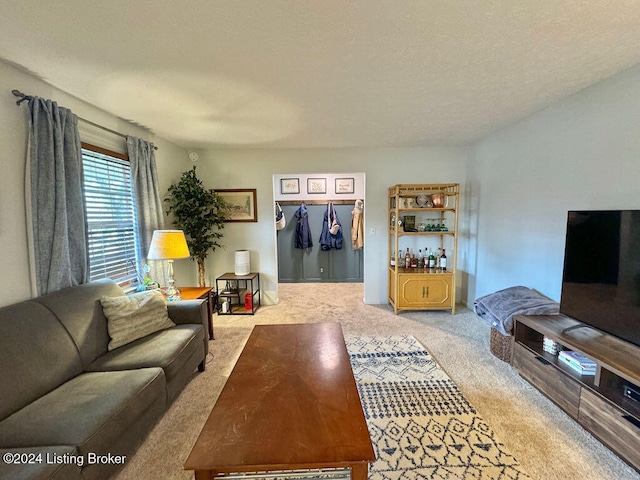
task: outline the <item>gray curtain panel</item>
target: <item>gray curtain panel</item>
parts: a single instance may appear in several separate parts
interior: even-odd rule
[[[127,137],[128,154],[131,166],[133,190],[134,191],[138,224],[139,241],[138,258],[140,262],[145,262],[154,230],[163,229],[164,225],[164,218],[158,180],[154,148],[154,144],[135,137]],[[152,270],[148,273],[150,278],[163,284],[165,280],[161,262],[150,262]]]
[[[81,146],[77,125],[77,116],[68,109],[58,106],[54,101],[33,97],[29,100],[30,120],[29,159],[29,175],[35,274],[37,294],[41,295],[67,287],[87,282],[89,271],[87,245],[87,234],[83,193],[83,176]]]

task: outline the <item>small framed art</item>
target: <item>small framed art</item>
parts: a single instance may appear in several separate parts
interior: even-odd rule
[[[307,178],[307,194],[326,194],[326,178]]]
[[[218,189],[214,191],[220,195],[225,202],[229,205],[229,217],[225,222],[257,222],[257,189]]]
[[[335,178],[335,194],[354,194],[354,178]]]
[[[280,181],[281,190],[281,194],[299,194],[300,192],[299,178],[282,178]]]

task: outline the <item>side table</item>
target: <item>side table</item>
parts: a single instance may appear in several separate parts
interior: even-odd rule
[[[259,273],[253,272],[246,275],[236,275],[233,273],[225,273],[216,279],[217,301],[216,309],[218,315],[253,315],[261,303],[260,284]],[[224,311],[222,306],[226,302],[228,306],[228,310]],[[226,289],[229,285],[230,290]]]
[[[207,303],[209,331],[209,337],[211,340],[215,339],[213,329],[213,323],[212,318],[214,310],[213,301],[214,303],[213,292],[213,287],[178,287],[180,291],[180,295],[183,300],[206,299]]]

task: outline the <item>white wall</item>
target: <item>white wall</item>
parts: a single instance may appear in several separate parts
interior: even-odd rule
[[[462,194],[458,251],[459,280],[457,297],[471,305],[476,297],[516,284],[532,286],[558,301],[560,294],[566,215],[568,209],[640,208],[640,81],[640,65],[589,88],[480,141],[470,149],[450,147],[383,149],[215,150],[199,151],[198,174],[208,188],[258,188],[258,223],[227,224],[222,242],[228,247],[209,256],[206,270],[210,281],[223,272],[233,270],[233,252],[238,249],[251,249],[252,268],[261,272],[267,303],[277,300],[277,279],[272,201],[274,175],[288,173],[337,173],[360,172],[366,173],[365,244],[365,303],[387,303],[386,240],[386,188],[397,183],[460,182]],[[153,141],[160,147],[156,153],[162,192],[192,166],[184,149],[53,88],[37,78],[0,61],[0,163],[4,169],[0,181],[0,269],[0,306],[31,297],[27,250],[24,199],[24,162],[27,146],[28,109],[16,106],[12,88],[54,100],[82,117],[112,129]],[[116,150],[123,150],[123,140],[81,124],[82,139]],[[176,279],[180,285],[196,284],[197,272],[193,261],[176,261]]]
[[[258,223],[227,223],[222,241],[226,248],[211,254],[207,261],[207,274],[210,286],[217,275],[233,269],[233,252],[238,249],[251,249],[252,269],[260,271],[267,303],[277,301],[277,270],[273,213],[273,176],[282,173],[338,173],[361,172],[366,173],[365,244],[365,302],[370,303],[387,303],[386,238],[386,199],[388,186],[398,183],[418,183],[463,182],[468,151],[463,148],[437,148],[365,149],[236,150],[217,150],[199,151],[198,174],[207,188],[258,188]],[[156,154],[161,191],[165,193],[169,185],[178,181],[181,173],[191,168],[193,164],[188,160],[187,150],[64,93],[32,75],[0,61],[0,163],[4,169],[0,181],[0,264],[3,274],[0,278],[0,306],[31,298],[27,246],[24,195],[24,168],[27,149],[28,123],[28,110],[24,104],[18,108],[12,89],[54,100],[61,106],[69,108],[79,116],[116,131],[153,141],[159,148]],[[118,151],[124,151],[124,139],[80,123],[82,140]],[[182,260],[175,263],[176,280],[179,285],[195,285],[197,281],[197,267],[191,260]]]
[[[538,290],[556,300],[560,299],[567,211],[575,209],[640,209],[640,70],[639,66],[595,85],[482,140],[475,145],[469,162],[465,217],[473,219],[469,226],[469,286],[467,302],[471,306],[475,298],[512,285],[524,285]]]
[[[11,90],[16,89],[28,94],[54,100],[61,106],[71,109],[76,115],[124,134],[133,135],[154,142],[159,148],[156,153],[159,179],[162,191],[166,191],[171,182],[179,177],[181,166],[174,160],[188,157],[186,150],[127,122],[85,103],[54,88],[37,78],[0,61],[0,163],[2,170],[0,177],[0,257],[0,307],[32,297],[30,284],[27,247],[24,190],[24,178],[28,131],[28,107],[23,103],[20,107],[16,106],[17,97],[11,95]],[[124,139],[79,122],[81,140],[118,151],[124,152]]]
[[[277,301],[277,270],[273,200],[273,175],[291,173],[333,173],[364,172],[366,176],[364,283],[365,287],[365,303],[386,304],[388,299],[387,284],[387,203],[388,187],[398,183],[435,183],[458,182],[464,185],[468,151],[463,148],[437,148],[357,149],[309,149],[277,150],[271,149],[241,150],[237,149],[201,151],[196,173],[207,188],[256,188],[258,200],[258,223],[227,223],[222,241],[226,249],[217,251],[207,259],[207,275],[211,280],[221,274],[234,269],[234,250],[247,249],[251,251],[251,269],[261,273],[261,282],[267,304]],[[461,298],[466,298],[466,287],[462,284],[457,287],[463,291]],[[176,266],[176,275],[188,273]],[[185,161],[185,170],[191,167]]]

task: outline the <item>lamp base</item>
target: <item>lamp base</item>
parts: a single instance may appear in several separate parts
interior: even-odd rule
[[[168,269],[167,273],[168,278],[167,283],[167,287],[163,293],[167,297],[167,301],[177,301],[181,300],[180,291],[175,287],[175,283],[173,269],[173,260],[169,259],[168,262]]]
[[[167,302],[168,301],[178,301],[182,299],[180,295],[180,291],[174,286],[171,286],[166,288],[163,292],[163,293],[166,297]]]

